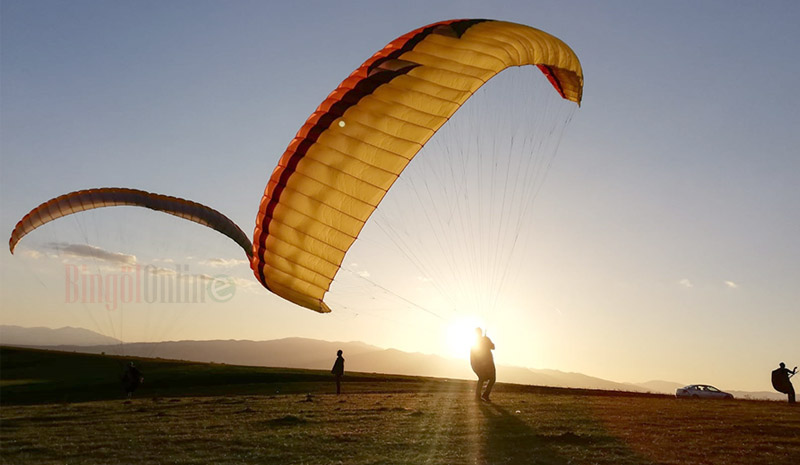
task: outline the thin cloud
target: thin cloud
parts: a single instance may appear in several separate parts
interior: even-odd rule
[[[143,268],[148,274],[157,275],[177,275],[178,271],[174,269],[155,266],[153,265],[149,265]]]
[[[251,290],[249,291],[261,289],[260,284],[255,281],[251,279],[245,279],[237,277],[232,277],[233,281],[235,285],[239,288],[246,290]]]
[[[136,256],[132,255],[115,252],[111,252],[98,247],[84,244],[50,243],[48,247],[57,251],[63,255],[79,258],[90,258],[114,264],[135,265],[137,262]]]
[[[358,263],[352,262],[349,266],[349,270],[350,272],[359,276],[363,278],[369,278],[371,275],[368,271],[364,270],[358,270],[359,266],[360,267]]]
[[[239,259],[231,259],[215,258],[205,260],[198,262],[202,265],[213,267],[228,268],[250,263],[247,260]]]
[[[232,284],[238,289],[247,290],[253,290],[261,287],[253,280],[221,275],[213,276],[206,274],[199,274],[197,275],[192,275],[192,277],[208,283],[216,281],[219,281]]]
[[[732,281],[727,281],[728,280],[724,281],[724,283],[728,288],[735,289],[739,287],[740,286],[736,283]]]
[[[32,249],[25,249],[22,251],[22,255],[28,258],[36,260],[40,259],[46,257],[44,256],[46,255],[39,251]]]
[[[687,278],[683,278],[685,279],[681,279],[678,283],[682,286],[687,288],[691,288],[694,287],[693,283]]]

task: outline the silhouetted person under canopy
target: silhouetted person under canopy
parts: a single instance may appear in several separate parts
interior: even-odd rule
[[[332,368],[331,373],[335,376],[336,386],[336,390],[337,396],[341,391],[341,379],[344,373],[344,359],[342,356],[343,353],[342,350],[337,350],[337,358]]]
[[[772,371],[772,382],[773,386],[777,391],[788,395],[788,403],[796,403],[794,388],[790,380],[790,377],[797,373],[797,366],[792,370],[785,368],[785,363],[781,362],[779,368]]]
[[[476,399],[481,399],[488,402],[490,401],[489,397],[496,380],[496,371],[492,353],[491,351],[495,349],[495,346],[491,339],[484,335],[481,328],[475,328],[476,338],[470,352],[470,360],[472,368],[478,377],[475,395]],[[486,389],[482,388],[486,382]]]
[[[139,369],[134,364],[134,362],[130,362],[126,367],[122,377],[122,384],[128,398],[131,398],[133,393],[143,381],[143,377]]]

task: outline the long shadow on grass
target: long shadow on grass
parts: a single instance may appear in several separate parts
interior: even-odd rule
[[[484,464],[502,463],[557,464],[572,463],[576,458],[590,456],[595,463],[638,464],[647,462],[638,457],[628,448],[602,428],[582,428],[577,432],[568,426],[544,428],[539,432],[517,416],[495,404],[480,404],[479,408],[484,420],[482,433],[483,441],[478,451],[477,463]],[[594,420],[586,418],[587,426],[593,424]]]
[[[527,424],[501,407],[494,404],[480,404],[479,408],[484,420],[482,431],[483,442],[478,450],[478,455],[476,463],[482,464],[501,463],[523,463],[560,464],[567,463],[568,459],[563,456],[554,448],[550,439],[536,432]]]

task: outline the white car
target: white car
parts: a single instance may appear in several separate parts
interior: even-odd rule
[[[722,391],[713,386],[698,384],[693,385],[689,385],[676,390],[676,397],[681,398],[701,398],[724,399],[732,399],[734,398],[732,394]]]

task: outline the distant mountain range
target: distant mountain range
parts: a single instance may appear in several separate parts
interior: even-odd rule
[[[2,325],[0,329],[0,343],[6,345],[29,346],[68,351],[221,363],[242,365],[330,370],[338,349],[343,350],[347,371],[463,379],[475,378],[468,361],[427,354],[405,352],[394,349],[385,349],[360,342],[333,342],[302,338],[288,338],[268,341],[226,340],[195,341],[191,340],[150,343],[126,343],[80,328],[26,328]],[[536,369],[508,366],[498,366],[498,381],[517,384],[671,394],[684,384],[666,381],[650,381],[643,383],[620,383],[577,373],[569,373],[556,370]],[[776,393],[729,391],[738,398],[785,400],[785,396]]]
[[[43,327],[33,327],[29,328],[10,325],[0,325],[0,343],[10,345],[44,346],[67,345],[84,346],[121,344],[119,340],[96,333],[87,329],[71,327],[66,327],[55,329]]]

